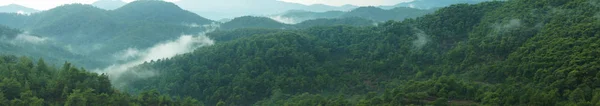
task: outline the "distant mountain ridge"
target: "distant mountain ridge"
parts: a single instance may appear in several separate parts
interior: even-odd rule
[[[436,9],[420,9],[404,7],[398,7],[390,9],[384,9],[377,7],[370,6],[366,7],[359,7],[355,9],[348,11],[335,11],[319,12],[315,12],[299,10],[291,10],[284,13],[270,16],[270,18],[286,23],[291,24],[299,23],[308,20],[323,18],[327,19],[340,18],[346,18],[357,17],[375,21],[378,22],[386,21],[390,20],[401,21],[407,18],[414,18],[435,12]]]
[[[250,15],[256,15],[260,16],[280,13],[284,12],[288,10],[302,10],[318,12],[333,11],[335,10],[340,11],[346,11],[359,7],[351,5],[337,6],[332,6],[320,4],[310,5],[305,5],[296,3],[292,3],[275,0],[220,0],[216,1],[210,0],[181,0],[174,3],[185,9],[201,15],[214,20],[219,20],[225,18],[229,18],[245,16]]]
[[[488,1],[495,1],[493,0],[412,0],[414,1],[401,3],[395,5],[389,6],[378,6],[381,8],[386,9],[390,9],[398,7],[406,7],[422,9],[428,9],[444,7],[449,6],[453,4],[458,4],[463,3],[474,4],[483,2]],[[498,1],[504,1],[502,0],[495,0]]]
[[[173,3],[161,1],[135,1],[114,10],[107,10],[101,9],[95,6],[84,4],[72,4],[64,5],[45,11],[28,15],[22,15],[11,13],[0,13],[0,24],[15,28],[24,30],[30,33],[53,39],[65,46],[65,47],[82,55],[93,55],[92,59],[83,66],[95,68],[87,65],[100,66],[102,67],[110,61],[102,62],[92,62],[92,60],[107,60],[102,58],[111,58],[113,53],[130,48],[145,48],[150,47],[161,41],[176,39],[183,34],[197,34],[204,31],[205,27],[190,26],[190,24],[197,25],[212,24],[214,21],[204,18],[188,11],[182,9]]]
[[[10,5],[0,6],[0,13],[14,13],[27,14],[31,13],[38,12],[38,10],[30,8],[16,4],[8,4]]]

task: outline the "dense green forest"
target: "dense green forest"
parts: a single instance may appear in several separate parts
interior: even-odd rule
[[[115,90],[110,83],[108,76],[101,74],[91,73],[82,68],[78,68],[66,62],[62,67],[58,68],[48,65],[41,59],[34,61],[26,57],[6,56],[0,56],[0,105],[5,106],[161,106],[166,105],[195,106],[202,105],[202,103],[189,97],[183,98],[177,97],[173,98],[166,95],[161,95],[156,91],[147,91],[134,96]]]
[[[198,49],[192,53],[180,55],[173,58],[150,62],[137,67],[137,72],[155,72],[159,75],[145,79],[114,79],[128,83],[127,92],[137,92],[141,90],[156,89],[162,93],[178,96],[190,96],[209,105],[388,105],[580,105],[600,105],[600,76],[598,64],[600,20],[598,16],[600,8],[599,2],[592,0],[512,0],[506,1],[487,2],[476,4],[459,4],[443,8],[430,15],[402,21],[390,21],[374,26],[357,27],[349,26],[326,26],[295,30],[259,29],[243,29],[228,31],[219,31],[207,34],[218,41],[215,45]]]
[[[319,12],[315,12],[296,10],[291,10],[286,12],[282,14],[276,15],[273,17],[278,18],[288,19],[290,21],[295,21],[292,23],[301,23],[308,20],[320,19],[324,19],[357,18],[361,18],[377,22],[384,22],[390,20],[401,21],[408,18],[414,18],[422,16],[431,13],[435,12],[438,8],[426,9],[420,9],[404,7],[396,7],[389,9],[384,9],[377,7],[370,6],[368,7],[359,7],[349,11],[333,11]]]
[[[57,48],[71,52],[70,54],[79,55],[86,58],[74,59],[68,59],[87,68],[97,68],[106,66],[112,64],[113,60],[105,60],[112,57],[114,53],[130,48],[145,48],[150,47],[161,41],[176,39],[183,34],[197,34],[206,30],[206,27],[190,25],[202,25],[214,23],[212,21],[180,8],[176,5],[168,2],[152,0],[143,0],[141,1],[135,1],[115,10],[106,10],[85,4],[72,4],[64,5],[44,11],[28,15],[24,15],[13,13],[0,13],[0,23],[9,27],[24,30],[28,33],[51,39],[52,39],[54,44],[47,45],[53,45]],[[43,58],[70,58],[58,56],[47,57]],[[48,50],[47,52],[58,54],[64,53],[53,52],[56,50]],[[29,55],[32,56],[40,56],[38,55]],[[59,61],[50,61],[53,62],[61,62]],[[79,60],[84,62],[78,62]]]
[[[515,105],[548,106],[559,105],[596,106],[600,104],[600,0],[514,0],[485,2],[476,4],[456,4],[425,13],[417,12],[422,17],[407,17],[414,13],[400,10],[412,10],[404,7],[388,10],[373,7],[363,7],[347,12],[360,15],[343,18],[311,20],[296,24],[284,24],[265,17],[246,16],[236,18],[220,25],[220,29],[205,35],[216,42],[212,45],[198,48],[193,52],[156,60],[148,61],[129,69],[116,77],[101,72],[93,73],[70,64],[84,64],[94,66],[107,64],[92,64],[98,61],[109,61],[108,57],[116,51],[131,47],[149,47],[157,42],[172,39],[182,34],[198,33],[206,29],[199,26],[214,22],[180,8],[172,3],[152,0],[133,1],[116,10],[103,10],[89,5],[77,4],[66,5],[31,15],[0,13],[0,34],[0,54],[14,54],[27,56],[0,55],[0,106],[58,106],[62,105],[135,106],[197,106],[201,105],[218,106],[372,106],[429,105],[441,106],[454,105]],[[29,38],[43,39],[53,37],[56,43],[37,44],[19,42]],[[106,48],[95,51],[89,49],[96,43],[106,43]],[[68,49],[60,45],[79,45],[81,49]],[[59,61],[64,64],[55,65],[46,61]],[[414,2],[433,2],[429,0],[418,0]],[[395,21],[388,18],[404,17]],[[402,13],[388,14],[391,10]],[[41,57],[45,59],[32,60]]]
[[[221,30],[231,30],[247,28],[257,28],[280,29],[302,29],[319,26],[333,26],[338,25],[361,26],[372,26],[376,24],[374,21],[358,17],[338,18],[327,19],[329,18],[323,18],[308,20],[295,24],[287,24],[279,22],[270,18],[265,17],[249,16],[244,16],[242,17],[238,17],[228,22],[221,24],[219,28]]]

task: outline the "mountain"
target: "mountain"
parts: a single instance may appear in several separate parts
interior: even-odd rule
[[[294,25],[295,28],[308,28],[320,26],[336,26],[340,25],[353,26],[372,26],[377,24],[377,22],[367,19],[356,17],[350,17],[346,18],[338,18],[330,19],[324,18],[308,20],[302,22]]]
[[[12,55],[0,55],[0,79],[4,79],[0,82],[0,86],[3,90],[0,93],[0,105],[5,106],[13,106],[17,105],[28,106],[40,106],[49,104],[58,105],[76,106],[85,105],[119,106],[136,105],[167,105],[190,106],[197,106],[202,104],[198,101],[191,98],[171,98],[166,95],[162,95],[155,91],[144,91],[144,93],[134,96],[119,91],[111,84],[107,75],[88,72],[85,69],[77,67],[65,61],[63,65],[57,67],[48,64],[42,59],[33,60],[27,57],[19,57]]]
[[[427,14],[435,12],[436,9],[424,10],[412,8],[400,7],[394,8],[389,10],[385,10],[380,8],[374,7],[361,7],[350,11],[340,17],[359,17],[372,20],[381,22],[391,20],[401,21],[408,18],[414,18],[426,15]]]
[[[100,8],[108,10],[113,10],[121,7],[125,5],[126,3],[120,0],[99,0],[91,4],[92,5],[97,7]]]
[[[265,17],[251,16],[245,16],[236,18],[232,20],[221,24],[219,29],[224,30],[229,30],[249,28],[252,29],[256,28],[271,29],[301,29],[313,27],[318,26],[334,26],[338,25],[357,26],[372,26],[376,24],[376,22],[367,19],[356,17],[341,18],[329,19],[324,18],[318,19],[307,20],[303,22],[295,24],[287,24],[276,21],[270,18]]]
[[[391,6],[379,6],[384,9],[389,9],[397,7],[406,7],[422,9],[430,9],[434,8],[445,7],[454,4],[466,3],[470,4],[474,4],[487,1],[494,1],[492,0],[412,0],[414,1],[401,3]]]
[[[328,19],[339,18],[346,18],[357,17],[372,20],[377,22],[381,22],[391,20],[401,21],[408,18],[414,18],[422,16],[431,13],[436,12],[434,11],[438,9],[426,9],[428,10],[403,7],[398,7],[391,9],[385,10],[387,9],[383,9],[376,7],[371,6],[367,7],[359,7],[346,12],[342,11],[313,12],[308,11],[296,10],[291,10],[286,12],[282,14],[272,15],[268,17],[278,21],[290,24],[294,24],[299,23],[303,21],[314,19],[324,18]]]
[[[8,4],[10,5],[0,6],[0,13],[11,13],[28,14],[37,12],[39,11],[31,8],[30,8],[15,4]]]
[[[199,24],[197,25],[209,24],[214,21],[207,19],[185,10],[174,4],[169,2],[155,1],[146,1],[140,0],[138,1],[131,2],[124,6],[113,11],[115,15],[120,17],[125,21],[144,21],[161,22],[179,24]]]
[[[242,16],[244,17],[238,17],[228,22],[224,23],[220,26],[220,29],[230,29],[249,28],[267,28],[280,29],[284,29],[289,27],[289,25],[282,23],[279,22],[266,17],[246,16]]]
[[[288,10],[303,10],[319,12],[330,11],[335,10],[342,11],[346,11],[351,9],[356,8],[356,6],[348,5],[338,7],[318,4],[312,5],[305,5],[294,3],[285,2],[277,0],[251,0],[253,1],[245,0],[229,0],[225,1],[221,0],[216,1],[214,0],[180,0],[175,3],[185,9],[204,16],[210,19],[215,20],[219,20],[225,18],[230,18],[237,17],[246,16],[250,15],[261,16],[280,13],[284,12]]]
[[[343,26],[323,26],[297,30],[255,29],[240,29],[229,32],[215,32],[207,35],[220,39],[214,45],[200,48],[191,53],[179,55],[175,57],[148,62],[131,71],[121,79],[112,80],[128,82],[127,87],[124,91],[136,92],[140,90],[156,89],[160,92],[180,96],[190,96],[199,100],[208,105],[265,105],[269,106],[292,105],[359,105],[368,106],[405,105],[531,105],[539,106],[566,105],[600,105],[600,81],[599,62],[600,38],[598,34],[600,23],[598,16],[600,6],[596,0],[547,0],[543,1],[521,0],[504,1],[485,2],[477,4],[459,4],[441,8],[437,12],[413,19],[381,23],[376,26],[359,27]],[[129,79],[140,75],[134,73],[155,73],[153,77],[134,79]]]
[[[96,68],[106,66],[114,61],[106,58],[114,58],[115,53],[131,48],[138,48],[143,49],[154,45],[161,41],[178,39],[183,34],[197,34],[206,30],[205,27],[198,26],[213,23],[213,21],[204,18],[188,11],[183,10],[172,3],[161,1],[135,1],[118,9],[112,10],[104,10],[91,5],[79,4],[72,4],[60,6],[49,10],[29,15],[10,14],[4,13],[0,14],[0,19],[7,19],[5,20],[0,20],[1,24],[14,28],[25,30],[29,33],[50,39],[55,40],[61,48],[69,48],[75,54],[89,57],[87,62],[81,66],[91,68]]]

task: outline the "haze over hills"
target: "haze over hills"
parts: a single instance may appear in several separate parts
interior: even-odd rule
[[[281,3],[264,0],[232,0],[228,4],[248,9],[229,21],[217,22],[180,7],[175,3],[156,0],[142,0],[131,2],[118,8],[109,10],[86,4],[69,4],[28,15],[15,13],[0,13],[0,106],[234,106],[392,106],[415,105],[438,106],[522,106],[600,106],[600,9],[600,0],[517,0],[480,2],[476,0],[418,0],[391,8],[376,6],[358,7],[345,11],[329,11],[341,7],[320,6],[327,11],[315,12],[299,9],[276,15],[300,19],[296,24],[282,23],[264,15],[248,15],[261,9],[258,4],[280,4],[279,6],[299,6],[294,3]]]
[[[10,5],[0,6],[0,13],[15,13],[24,14],[28,14],[36,12],[37,12],[39,11],[31,8],[30,8],[15,4],[8,4]]]
[[[391,9],[397,7],[405,7],[421,9],[430,9],[434,8],[445,7],[454,4],[466,3],[470,4],[474,4],[487,1],[495,1],[493,0],[413,0],[413,1],[401,3],[395,5],[389,6],[380,6],[380,8],[387,9]],[[497,1],[502,1],[500,0],[494,0]]]
[[[212,0],[181,0],[174,3],[185,9],[196,13],[206,17],[215,20],[219,20],[225,18],[231,18],[250,15],[254,15],[261,16],[282,13],[288,10],[302,10],[319,12],[330,11],[334,10],[345,11],[353,9],[358,6],[347,5],[338,7],[318,4],[314,5],[305,5],[294,3],[285,2],[276,0]]]
[[[377,22],[382,22],[390,20],[401,21],[408,18],[414,18],[422,16],[431,13],[436,12],[434,11],[438,9],[426,9],[428,10],[403,7],[398,7],[391,9],[385,10],[387,9],[383,9],[376,7],[371,6],[367,7],[360,7],[353,9],[349,11],[336,11],[318,12],[314,12],[299,10],[294,10],[288,11],[282,14],[278,14],[269,16],[271,18],[278,21],[289,24],[294,24],[302,22],[308,20],[323,18],[327,19],[340,18],[350,18],[355,17],[362,18],[370,20]]]
[[[92,55],[96,56],[89,58],[92,62],[82,65],[91,68],[97,68],[112,64],[115,60],[103,60],[94,58],[112,58],[115,53],[126,50],[130,48],[143,49],[150,47],[164,40],[173,40],[177,39],[183,34],[188,34],[192,35],[197,34],[206,30],[206,28],[199,25],[211,24],[213,21],[204,18],[188,11],[183,10],[176,5],[172,3],[160,1],[135,1],[115,10],[106,10],[95,7],[91,5],[77,4],[64,5],[45,11],[27,16],[23,15],[4,13],[0,13],[0,19],[4,19],[0,23],[11,27],[25,30],[29,33],[38,35],[46,38],[51,39],[63,48],[76,54],[85,56]]]
[[[96,7],[108,10],[111,10],[116,9],[125,5],[126,3],[120,0],[99,0],[91,4],[92,5],[96,6]]]

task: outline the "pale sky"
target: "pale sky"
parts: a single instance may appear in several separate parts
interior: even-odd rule
[[[316,4],[323,4],[335,6],[339,6],[347,4],[349,4],[361,6],[367,6],[374,5],[372,6],[385,5],[391,5],[396,4],[402,2],[413,1],[411,0],[278,0],[281,1],[290,2],[303,4],[307,5]],[[10,4],[17,4],[32,8],[39,10],[47,10],[55,7],[61,5],[66,4],[77,3],[90,4],[98,0],[0,0],[0,6],[2,6]],[[135,0],[121,0],[125,2],[130,2]],[[178,0],[164,0],[167,1],[180,1]]]

